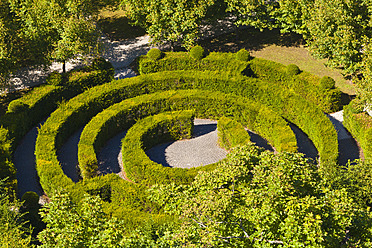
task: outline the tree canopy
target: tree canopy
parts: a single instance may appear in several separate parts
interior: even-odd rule
[[[173,232],[172,239],[188,247],[218,247],[222,246],[243,247],[337,247],[345,246],[350,247],[368,247],[372,245],[371,213],[366,208],[355,201],[346,187],[335,188],[328,185],[322,180],[315,165],[299,154],[282,153],[277,155],[269,152],[265,152],[253,146],[246,146],[234,150],[224,162],[214,171],[200,173],[192,184],[179,186],[171,185],[161,185],[151,189],[152,199],[160,204],[164,204],[166,212],[180,216],[181,227]]]

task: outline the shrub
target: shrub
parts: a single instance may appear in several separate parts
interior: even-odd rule
[[[326,76],[325,76],[321,78],[320,83],[320,87],[322,87],[324,89],[334,89],[335,87],[335,80],[333,78]]]
[[[250,57],[250,53],[246,50],[244,49],[239,50],[236,54],[236,59],[243,61],[249,61]]]
[[[65,82],[65,78],[62,74],[57,71],[52,71],[54,72],[50,73],[46,79],[46,83],[51,85],[58,86],[63,85]]]
[[[245,129],[243,125],[234,120],[230,119],[226,117],[223,117],[219,119],[217,124],[218,136],[220,146],[228,150],[229,150],[239,145],[245,145],[249,143],[250,143],[250,137],[248,133]]]
[[[12,101],[8,106],[8,112],[16,113],[26,111],[29,107],[30,106],[26,103],[22,102],[22,100],[20,99],[19,99]]]
[[[28,209],[38,209],[39,207],[39,198],[38,194],[32,191],[27,191],[26,194],[25,192],[21,198],[21,201],[24,201],[24,206]]]
[[[295,75],[299,74],[301,71],[299,67],[297,65],[293,64],[289,64],[287,67],[287,71],[288,75],[294,76]]]
[[[93,59],[91,67],[91,70],[111,70],[113,68],[112,64],[102,57],[98,57],[98,58]]]
[[[160,49],[156,48],[153,48],[149,50],[147,54],[147,57],[152,60],[154,61],[158,60],[162,57],[162,53]]]
[[[196,60],[201,60],[204,56],[204,52],[205,54],[204,48],[202,48],[202,47],[198,45],[199,46],[193,46],[195,47],[191,48],[189,52],[190,56]]]

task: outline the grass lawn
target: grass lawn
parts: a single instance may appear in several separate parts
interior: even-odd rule
[[[143,28],[131,25],[129,20],[126,16],[125,11],[119,10],[113,11],[109,9],[105,9],[100,12],[99,16],[98,25],[109,39],[113,41],[120,41],[128,39],[135,38],[139,36],[142,36],[146,34],[146,32]]]

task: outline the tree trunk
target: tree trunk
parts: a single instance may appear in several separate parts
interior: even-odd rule
[[[66,63],[67,62],[63,61],[62,70],[63,74],[67,73],[66,72]]]

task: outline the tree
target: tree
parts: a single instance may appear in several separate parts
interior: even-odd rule
[[[96,54],[99,49],[99,40],[100,34],[95,23],[99,9],[108,4],[108,1],[97,0],[93,1],[87,0],[69,0],[65,1],[57,0],[45,0],[25,1],[9,0],[11,3],[11,9],[22,22],[26,38],[35,41],[34,49],[38,50],[37,54],[45,59],[43,63],[55,61],[63,63],[63,71],[65,71],[65,62],[80,57],[92,56]]]
[[[23,215],[19,211],[22,205],[18,200],[12,200],[12,197],[8,193],[4,191],[4,179],[0,183],[0,233],[1,231],[0,240],[0,247],[30,247],[31,237],[31,230],[27,229],[25,224],[22,220]]]
[[[232,13],[237,16],[237,25],[247,25],[252,26],[261,30],[267,28],[271,28],[275,27],[275,20],[273,17],[273,11],[279,7],[278,1],[253,0],[232,0],[230,1],[226,1],[227,5],[227,11]]]
[[[144,26],[151,37],[154,43],[161,43],[165,41],[176,42],[181,42],[183,46],[189,49],[194,45],[199,33],[199,26],[201,22],[205,17],[210,7],[212,9],[216,1],[212,0],[160,0],[161,1],[153,0],[122,0],[121,4],[128,13],[129,17],[138,25]],[[222,4],[218,1],[218,7]]]
[[[42,46],[31,36],[26,35],[26,31],[24,28],[24,22],[17,15],[16,6],[7,0],[0,0],[0,83],[2,87],[6,84],[11,73],[15,72],[19,67],[41,64],[45,62],[42,50]]]
[[[69,195],[63,192],[58,192],[52,196],[50,203],[46,204],[40,213],[44,222],[46,223],[46,229],[39,233],[38,238],[42,245],[39,247],[72,247],[121,247],[120,242],[123,238],[125,227],[123,223],[114,218],[112,218],[103,212],[102,201],[98,196],[94,197],[88,195],[81,201],[79,205],[73,203]]]
[[[372,37],[370,26],[369,28],[370,13],[364,0],[337,0],[333,1],[323,0],[315,0],[313,9],[308,20],[304,21],[310,34],[307,39],[307,43],[313,55],[320,58],[328,58],[330,66],[343,68],[346,74],[353,74],[358,68],[362,57],[366,37]]]
[[[151,199],[165,206],[166,212],[180,216],[181,227],[175,231],[171,239],[175,239],[188,247],[217,247],[221,246],[244,247],[348,247],[370,247],[372,238],[370,221],[371,215],[368,210],[356,203],[345,188],[333,188],[325,184],[317,171],[317,167],[300,154],[282,153],[277,155],[264,151],[250,145],[235,150],[230,154],[227,160],[223,162],[213,171],[200,173],[191,185],[160,185],[151,189]]]

